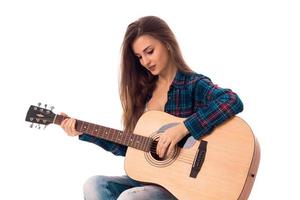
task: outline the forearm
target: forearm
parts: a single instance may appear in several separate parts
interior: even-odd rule
[[[234,93],[230,90],[223,90],[227,91],[214,100],[210,102],[206,105],[200,108],[193,114],[184,121],[184,124],[190,133],[194,138],[199,139],[200,137],[209,133],[217,126],[225,121],[243,110],[243,104],[239,97]]]

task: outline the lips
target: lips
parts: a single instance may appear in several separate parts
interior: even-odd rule
[[[151,71],[154,71],[155,70],[155,66],[157,65],[153,65],[147,68]]]

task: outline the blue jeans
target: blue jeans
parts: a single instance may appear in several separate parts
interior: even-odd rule
[[[150,184],[146,184],[136,181],[132,179],[127,176],[93,176],[86,181],[84,185],[84,199],[87,200],[129,200],[147,200],[151,199],[164,200],[172,200],[176,199],[172,194],[162,187],[157,185]]]

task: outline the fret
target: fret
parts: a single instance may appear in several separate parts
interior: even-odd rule
[[[137,144],[138,149],[141,149],[141,136],[137,136],[137,138],[138,138],[136,142]]]
[[[145,136],[143,139],[143,151],[146,151],[147,147],[147,138]]]
[[[121,141],[122,141],[121,135],[120,135],[119,131],[115,130],[114,129],[114,133],[116,137],[116,141],[120,142]]]
[[[134,136],[136,135],[130,135],[130,146],[133,146],[134,142]]]
[[[146,149],[147,144],[146,146],[147,143],[147,138],[145,137],[141,140],[143,140],[143,144],[142,148],[144,152]]]
[[[127,132],[128,136],[128,146],[131,146],[132,141],[132,137],[133,135]]]
[[[129,136],[127,132],[124,132],[125,141],[124,142],[128,147],[129,145]]]
[[[147,148],[147,141],[148,141],[146,137],[144,137],[143,140],[144,140],[143,149],[146,150]]]
[[[104,133],[103,128],[104,127],[100,126],[99,125],[98,136],[103,138],[106,139],[105,135],[106,136]]]
[[[94,133],[95,124],[90,124],[91,126],[91,133]]]
[[[142,145],[141,147],[142,142],[141,139],[142,141],[142,136],[138,136],[137,145],[139,149],[142,149]]]
[[[141,142],[142,149],[145,149],[145,143],[146,145],[145,137],[143,137],[141,138],[142,142],[142,144]]]
[[[105,135],[105,138],[109,140],[110,140],[109,136],[110,136],[108,132],[106,127],[103,127],[103,131]]]
[[[117,136],[118,136],[113,129],[110,129],[112,133],[109,133],[112,135],[112,139],[115,141],[117,141]]]
[[[147,142],[147,147],[146,145],[145,151],[150,151],[151,150],[151,146],[153,141],[151,138],[146,138]]]
[[[105,131],[105,128],[103,127],[102,126],[100,132],[102,133],[100,133],[104,139],[107,139],[107,135]]]
[[[103,137],[102,131],[101,130],[101,126],[100,125],[96,125],[95,133],[97,137]]]
[[[116,141],[114,139],[114,135],[115,134],[111,133],[111,129],[107,127],[105,128],[107,129],[106,132],[108,136],[108,139],[112,141]]]
[[[111,136],[109,132],[109,128],[105,127],[104,128],[104,132],[106,136],[107,139],[111,141]]]
[[[133,135],[134,140],[133,141],[133,147],[136,148],[137,148],[137,144],[136,143],[138,135]]]
[[[86,124],[88,123],[84,122],[81,122],[83,123],[82,127],[83,125],[83,132],[87,132],[88,129]]]
[[[106,139],[106,136],[103,129],[105,129],[101,126],[99,126],[99,128],[98,135],[104,139]]]
[[[130,146],[133,147],[134,147],[135,135],[130,135]]]
[[[99,126],[97,124],[96,126],[95,124],[93,133],[98,136],[98,130]]]
[[[78,130],[79,132],[83,132],[82,128],[83,124],[82,121],[78,121],[77,124],[81,126],[80,127]]]
[[[113,130],[113,132],[115,136],[115,140],[118,142],[122,141],[120,140],[122,139],[118,137],[120,136],[117,130]]]
[[[90,128],[90,123],[85,122],[87,129],[86,131],[89,133],[91,133]]]
[[[117,132],[120,138],[119,139],[120,143],[121,141],[124,142],[123,132],[122,131],[118,131],[117,129]]]
[[[87,125],[87,132],[91,133],[90,129],[89,131],[90,125],[90,123],[85,122]]]

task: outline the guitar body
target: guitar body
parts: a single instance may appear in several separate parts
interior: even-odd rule
[[[250,128],[241,118],[236,116],[219,126],[210,134],[200,139],[207,142],[207,147],[204,161],[196,177],[191,177],[190,174],[201,141],[194,140],[192,137],[188,138],[181,147],[177,147],[169,158],[159,159],[149,152],[140,151],[129,146],[125,158],[125,170],[128,176],[136,180],[161,185],[179,199],[183,199],[192,200],[196,199],[211,200],[228,200],[247,199],[252,188],[255,178],[259,163],[260,155],[259,145]],[[135,134],[153,138],[155,140],[165,130],[185,120],[183,118],[179,118],[160,111],[148,111],[142,115],[137,124],[134,131]]]

